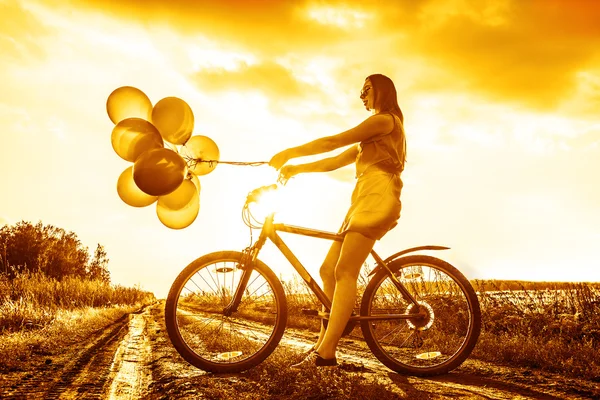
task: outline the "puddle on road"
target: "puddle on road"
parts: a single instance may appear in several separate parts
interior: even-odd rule
[[[110,388],[108,399],[112,400],[127,399],[138,397],[147,389],[151,379],[151,375],[147,370],[147,361],[150,357],[151,349],[148,338],[145,334],[146,323],[143,314],[132,314],[129,323],[129,331],[121,343],[113,359],[111,370],[115,375]]]

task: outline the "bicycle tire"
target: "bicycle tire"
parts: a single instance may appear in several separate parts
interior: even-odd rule
[[[440,259],[425,255],[410,255],[391,261],[388,266],[409,291],[424,307],[425,317],[420,318],[393,320],[361,321],[361,329],[366,342],[372,352],[385,366],[398,373],[419,376],[430,376],[444,374],[456,368],[468,358],[476,344],[481,330],[481,313],[478,298],[472,286],[463,274],[450,264]],[[415,311],[414,307],[391,282],[388,272],[383,269],[374,275],[367,285],[361,301],[361,316],[390,313],[406,313]],[[420,271],[421,277],[412,271]]]
[[[244,371],[257,365],[266,359],[274,350],[282,337],[287,321],[287,302],[284,290],[278,278],[269,267],[259,260],[254,263],[253,271],[238,310],[228,317],[224,314],[223,309],[229,302],[237,286],[235,279],[241,277],[242,270],[239,265],[243,253],[232,251],[222,251],[205,255],[190,263],[177,277],[171,287],[165,305],[165,322],[168,335],[174,347],[187,362],[203,370],[215,373],[227,373]],[[227,281],[231,277],[231,286]]]

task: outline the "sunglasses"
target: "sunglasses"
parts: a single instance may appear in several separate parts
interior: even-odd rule
[[[360,94],[360,98],[363,99],[367,96],[368,92],[371,88],[372,87],[368,87],[366,88],[362,90],[361,90]]]

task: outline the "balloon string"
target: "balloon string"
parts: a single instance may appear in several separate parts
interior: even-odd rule
[[[188,157],[184,157],[189,166],[193,167],[200,163],[208,163],[211,168],[216,164],[225,164],[245,166],[258,166],[268,164],[268,161],[255,161],[251,162],[231,161],[209,160],[205,160]]]

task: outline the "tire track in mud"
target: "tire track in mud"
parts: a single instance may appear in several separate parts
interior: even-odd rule
[[[46,359],[45,363],[39,362],[37,366],[27,373],[17,373],[9,374],[3,382],[4,387],[0,392],[1,399],[103,399],[111,382],[113,357],[121,341],[127,332],[127,324],[131,314],[125,314],[106,327],[100,330],[84,343],[74,345],[63,352]]]
[[[107,383],[110,373],[110,367],[114,350],[118,345],[125,334],[126,322],[129,316],[125,315],[116,322],[114,327],[110,328],[97,340],[90,346],[80,353],[72,363],[68,365],[60,377],[52,383],[45,397],[49,399],[80,398],[101,398],[105,392],[105,384]]]
[[[571,379],[555,374],[536,372],[527,369],[495,365],[469,358],[458,368],[445,375],[424,378],[397,374],[386,367],[372,354],[364,341],[356,337],[343,337],[339,345],[338,360],[345,364],[342,369],[364,376],[370,376],[383,385],[391,385],[405,395],[397,398],[422,398],[441,399],[450,398],[510,400],[515,399],[544,399],[553,400],[599,398],[600,392],[589,382],[576,383]],[[245,373],[229,374],[211,374],[197,369],[180,358],[171,345],[165,333],[157,338],[161,340],[163,357],[155,357],[156,374],[151,393],[156,396],[166,393],[168,398],[205,398],[202,392],[203,380],[223,381],[234,387],[240,380],[244,380]],[[287,328],[278,346],[299,353],[307,350],[315,343],[317,333]],[[156,314],[157,321],[165,315]]]
[[[516,399],[545,399],[552,400],[600,398],[600,391],[592,382],[579,381],[556,374],[547,373],[528,369],[496,365],[473,359],[469,359],[456,369],[447,374],[433,377],[421,377],[401,375],[389,369],[376,359],[364,341],[357,337],[348,336],[341,339],[339,346],[338,359],[345,363],[342,369],[364,376],[369,376],[384,385],[391,385],[404,395],[397,398],[416,398],[441,399],[450,398],[511,400]],[[218,381],[233,388],[245,379],[245,373],[227,374],[212,374],[199,370],[185,362],[173,348],[165,332],[161,332],[156,338],[158,346],[152,346],[155,352],[162,352],[162,355],[154,354],[153,377],[150,393],[158,398],[208,398],[202,389],[207,380]],[[317,337],[316,333],[287,327],[278,347],[300,353],[312,347]],[[164,313],[159,309],[152,311],[156,314],[154,324],[164,324]]]
[[[114,355],[111,367],[112,376],[112,380],[107,398],[111,400],[139,398],[143,397],[152,379],[151,373],[149,372],[148,361],[151,355],[151,347],[146,323],[148,312],[148,308],[142,313],[133,314],[129,322],[127,335],[123,339]]]
[[[468,358],[461,366],[447,374],[430,377],[420,377],[396,374],[377,360],[363,340],[351,337],[343,337],[338,346],[338,360],[345,364],[344,368],[351,372],[376,375],[380,382],[397,386],[403,389],[409,399],[412,392],[428,393],[434,398],[457,398],[506,400],[521,399],[543,399],[554,400],[577,399],[600,399],[600,389],[591,382],[576,382],[572,379],[556,374],[542,372],[524,368],[495,365]],[[279,345],[303,352],[311,348],[317,338],[317,334],[295,329],[287,329]]]
[[[206,392],[206,382],[214,382],[230,389],[233,397],[237,387],[249,379],[247,374],[211,374],[193,367],[182,359],[171,344],[164,326],[164,301],[145,307],[136,313],[126,314],[96,334],[86,342],[57,354],[48,366],[41,356],[33,370],[0,376],[0,399],[131,399],[210,398],[210,392]],[[373,356],[365,342],[356,337],[343,337],[340,343],[338,358],[352,368],[348,371],[395,388],[402,398],[532,399],[583,399],[600,398],[600,390],[591,382],[574,380],[557,374],[543,373],[539,371],[491,364],[470,358],[457,369],[445,375],[427,378],[400,375],[388,369]],[[316,338],[316,333],[296,329],[287,328],[279,346],[294,353],[304,352],[312,346]]]

